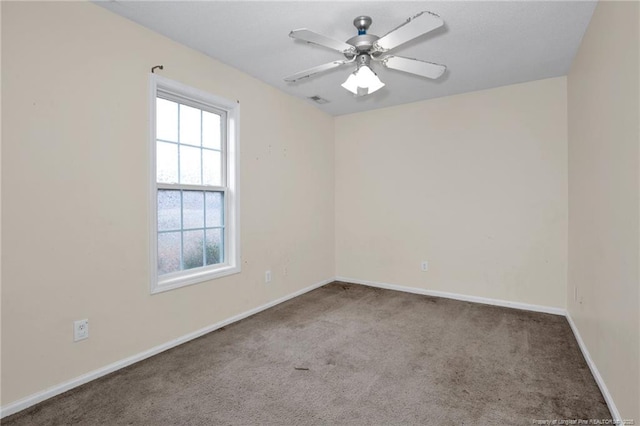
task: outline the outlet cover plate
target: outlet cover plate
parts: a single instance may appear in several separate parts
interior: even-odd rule
[[[75,342],[89,338],[89,323],[88,319],[74,321],[74,342]]]

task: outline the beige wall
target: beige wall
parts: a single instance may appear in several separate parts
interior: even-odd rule
[[[600,2],[597,7],[568,77],[569,181],[569,262],[568,309],[623,418],[640,420],[639,365],[640,354],[639,299],[639,237],[640,233],[639,186],[639,75],[639,5],[635,2]],[[577,287],[578,298],[574,301],[574,292]]]
[[[336,121],[336,270],[338,276],[546,306],[564,308],[566,294],[567,163],[566,116],[566,79],[561,77],[339,117]],[[420,271],[421,260],[429,261],[429,272]]]
[[[3,247],[2,294],[2,405],[153,347],[334,276],[333,206],[333,119],[317,109],[222,64],[89,3],[2,3],[2,94],[3,110],[2,145]],[[164,64],[162,75],[241,103],[242,274],[151,296],[148,281],[148,74],[152,65]],[[79,343],[72,343],[72,320],[90,319],[90,339]],[[269,267],[273,273],[273,283],[265,285],[262,278]]]

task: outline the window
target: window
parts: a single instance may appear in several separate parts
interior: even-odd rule
[[[238,104],[200,91],[153,74],[151,78],[151,235],[151,292],[156,293],[240,272],[238,206]]]

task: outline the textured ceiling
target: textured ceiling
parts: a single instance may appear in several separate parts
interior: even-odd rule
[[[317,95],[331,102],[317,107],[333,115],[339,115],[567,74],[596,5],[595,1],[515,1],[491,2],[477,1],[411,2],[389,1],[384,2],[356,1],[341,2],[207,1],[109,1],[99,5],[183,44],[191,47],[253,76],[292,95],[303,98]],[[357,15],[370,15],[374,21],[368,32],[381,36],[424,9],[433,12],[444,18],[445,26],[393,50],[395,54],[448,65],[447,71],[437,82],[374,65],[374,69],[386,86],[372,95],[356,98],[339,85],[354,71],[352,64],[294,83],[284,83],[283,78],[298,71],[343,58],[338,52],[288,38],[291,29],[307,28],[344,42],[358,33],[351,22]]]

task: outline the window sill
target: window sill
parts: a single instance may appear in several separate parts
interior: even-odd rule
[[[232,275],[241,272],[241,266],[227,265],[211,270],[192,272],[187,271],[176,276],[165,278],[160,278],[152,287],[151,294],[156,294],[199,283],[212,280],[226,276]]]

